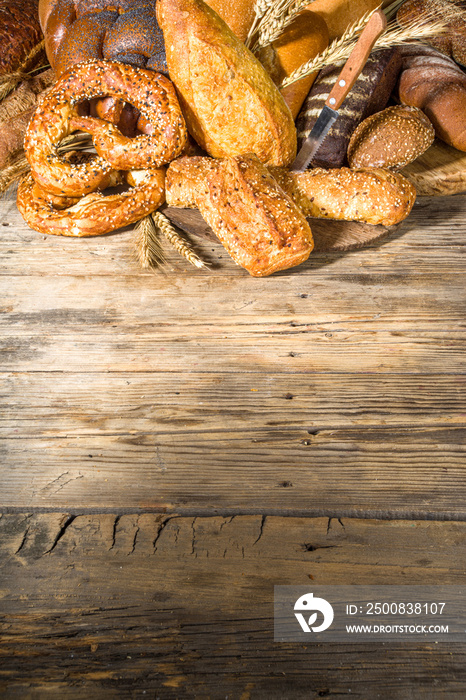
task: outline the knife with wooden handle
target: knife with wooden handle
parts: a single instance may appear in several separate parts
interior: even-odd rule
[[[379,9],[372,14],[353,49],[327,99],[322,110],[311,131],[302,146],[290,169],[294,171],[302,172],[307,168],[324,139],[326,135],[338,116],[338,110],[359,76],[371,52],[376,41],[387,26],[387,20],[383,11]]]

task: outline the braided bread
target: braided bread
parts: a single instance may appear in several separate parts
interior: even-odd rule
[[[155,13],[155,2],[150,0],[61,0],[39,0],[39,14],[41,26],[46,40],[46,52],[51,65],[58,77],[72,65],[89,59],[113,59],[141,67],[147,67],[163,73],[167,73],[163,38]]]

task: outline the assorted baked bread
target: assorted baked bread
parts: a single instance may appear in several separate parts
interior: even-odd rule
[[[297,152],[314,125],[341,69],[341,64],[310,71],[288,83],[295,71],[324,53],[331,41],[342,36],[348,27],[381,4],[375,0],[316,0],[288,17],[278,33],[262,34],[258,26],[259,4],[250,0],[156,0],[39,0],[39,7],[32,1],[14,4],[30,10],[32,26],[40,22],[54,83],[41,92],[30,79],[27,89],[30,101],[11,126],[0,116],[0,130],[10,128],[3,163],[18,145],[18,136],[28,123],[23,144],[31,172],[18,184],[18,208],[31,227],[44,233],[77,236],[99,235],[136,221],[156,210],[166,200],[171,207],[196,207],[232,257],[253,276],[265,276],[304,262],[312,251],[312,218],[343,220],[386,226],[397,224],[409,215],[417,195],[414,186],[398,171],[425,151],[437,137],[466,152],[466,76],[461,67],[461,23],[452,25],[449,50],[414,44],[374,51],[340,109],[339,116],[306,172],[294,172],[290,169]],[[72,159],[60,150],[61,140],[75,132],[89,133],[96,153]],[[398,11],[401,25],[423,10],[417,0],[408,0]],[[118,192],[103,195],[105,188],[118,186]],[[11,34],[10,17],[3,27]]]

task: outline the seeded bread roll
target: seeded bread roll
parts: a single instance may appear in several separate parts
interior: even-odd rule
[[[359,222],[386,226],[398,224],[408,216],[416,199],[416,191],[414,186],[400,174],[381,169],[369,169],[353,170],[346,168],[327,170],[315,168],[301,173],[272,168],[271,172],[285,192],[289,194],[306,216]]]
[[[189,131],[196,141],[206,152],[215,157],[232,156],[254,152],[262,162],[277,165],[289,165],[296,155],[296,131],[292,115],[282,96],[263,66],[233,33],[219,15],[201,0],[157,0],[157,16],[164,35],[170,77],[175,84]]]
[[[275,179],[279,186],[295,203],[305,216],[353,221],[371,224],[393,225],[398,223],[409,215],[416,197],[416,191],[413,185],[400,174],[381,169],[368,169],[352,170],[347,168],[326,170],[322,169],[313,169],[300,173],[289,171],[283,168],[270,167],[269,172]],[[192,208],[196,206],[201,210],[202,202],[209,197],[207,183],[213,181],[213,175],[222,164],[222,160],[206,158],[180,158],[169,165],[166,177],[166,201],[169,206]],[[234,194],[234,200],[231,204],[233,219],[238,195]]]
[[[405,45],[400,50],[402,57],[402,66],[398,86],[399,99],[404,104],[417,107],[423,111],[431,122],[438,137],[447,143],[461,151],[466,151],[466,75],[458,65],[451,59],[430,46],[418,45]]]
[[[424,113],[419,108],[403,105],[395,105],[370,116],[357,126],[350,139],[347,156],[350,168],[363,168],[367,167],[386,168],[398,170],[415,160],[433,143],[435,136],[434,128]]]
[[[199,211],[236,263],[243,267],[253,276],[263,277],[299,264],[307,259],[313,248],[312,233],[305,217],[289,196],[285,194],[267,169],[254,154],[232,157],[203,163],[197,158],[193,167],[186,158],[172,164],[177,173],[172,172],[168,177],[168,203],[180,202],[181,190],[175,186],[180,174],[187,173],[188,186],[182,186],[190,204],[194,198]],[[204,174],[204,181],[202,188],[197,185],[193,173],[197,169],[197,176]],[[194,183],[194,191],[189,194],[189,182]]]
[[[303,11],[287,26],[279,38],[258,52],[257,57],[264,66],[274,82],[278,86],[297,69],[323,51],[328,45],[328,31],[325,23],[319,15],[309,11]],[[317,75],[317,71],[307,76],[279,90],[295,119]]]
[[[339,168],[346,164],[346,152],[351,135],[358,124],[368,116],[383,109],[386,105],[397,80],[402,64],[397,48],[373,51],[349,94],[339,109],[339,115],[311,162],[314,167]],[[298,149],[309,134],[319,115],[329,94],[339,75],[341,67],[329,66],[321,71],[314,83],[296,121],[298,136]]]

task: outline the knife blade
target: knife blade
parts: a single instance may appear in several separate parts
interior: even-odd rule
[[[338,110],[360,74],[371,52],[376,41],[387,25],[387,20],[383,11],[379,9],[374,12],[365,26],[342,70],[335,84],[329,94],[323,108],[309,134],[303,143],[290,169],[294,171],[301,172],[307,168],[339,114]]]

